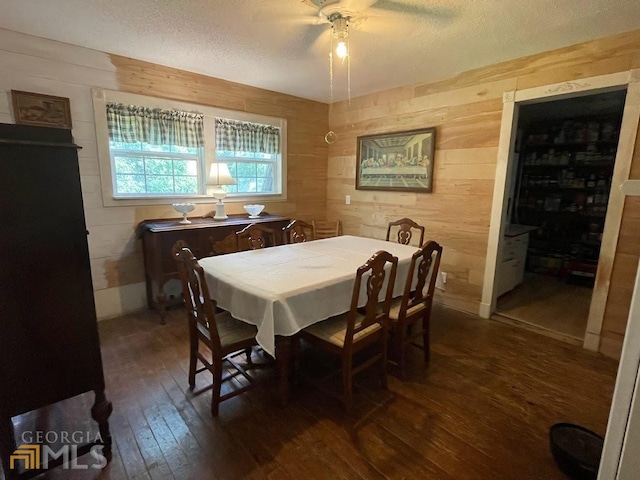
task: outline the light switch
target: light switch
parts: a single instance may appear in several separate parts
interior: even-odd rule
[[[350,195],[346,195],[345,198],[345,204],[348,205],[350,204],[351,200]]]

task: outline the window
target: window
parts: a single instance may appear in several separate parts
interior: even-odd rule
[[[286,176],[286,120],[131,94],[94,89],[93,93],[103,198],[104,206],[162,204],[171,203],[171,199],[204,203],[212,202],[211,189],[215,186],[207,184],[210,165],[215,162],[226,163],[236,184],[222,186],[228,193],[226,201],[252,201],[286,198],[286,186],[283,181]]]
[[[280,129],[272,126],[248,122],[240,122],[229,119],[216,118],[216,160],[227,164],[232,177],[236,180],[236,184],[223,186],[229,194],[261,194],[278,193],[277,168],[279,163]]]
[[[115,197],[128,196],[155,195],[186,195],[202,193],[201,168],[203,153],[202,149],[163,144],[159,145],[150,144],[145,142],[118,142],[110,140],[109,144],[114,178],[113,183]]]
[[[200,194],[204,193],[203,185],[204,145],[204,123],[202,114],[109,102],[106,107],[114,198],[137,196],[179,196]]]

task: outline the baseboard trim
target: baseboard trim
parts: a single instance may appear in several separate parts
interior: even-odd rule
[[[493,320],[528,330],[570,344],[578,346],[583,346],[583,340],[535,325],[522,320],[509,317],[499,313],[495,313],[489,317]]]

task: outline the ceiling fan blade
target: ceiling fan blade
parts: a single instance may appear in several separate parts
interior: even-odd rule
[[[353,19],[349,23],[349,27],[354,34],[349,36],[361,35],[362,33],[371,34],[382,36],[393,36],[397,35],[404,37],[408,32],[407,27],[405,22],[399,21],[400,20],[396,15],[382,14],[376,15],[374,11],[370,9],[368,12],[372,13],[371,15],[359,16]]]
[[[377,0],[371,3],[371,9],[381,10],[387,12],[393,12],[422,17],[427,17],[436,21],[444,23],[448,23],[459,16],[459,12],[450,7],[441,7],[434,5],[424,5],[413,3],[403,0]]]
[[[321,3],[317,0],[316,1],[312,0],[300,0],[301,3],[316,10],[317,12],[320,7],[319,3]]]
[[[306,5],[315,8],[316,12],[323,16],[328,16],[333,13],[338,13],[344,16],[354,16],[360,14],[374,4],[378,0],[300,0]]]
[[[359,13],[357,12],[362,12],[367,9],[371,7],[378,0],[341,0],[339,5],[349,11]]]
[[[318,25],[327,23],[325,19],[313,14],[298,14],[289,12],[283,13],[271,11],[265,11],[263,10],[253,15],[252,21],[259,23],[265,23],[285,25]]]

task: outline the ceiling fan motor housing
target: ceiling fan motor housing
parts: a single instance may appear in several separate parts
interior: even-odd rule
[[[314,3],[316,3],[319,9],[318,14],[319,16],[327,19],[330,23],[334,23],[338,19],[343,18],[347,20],[355,13],[350,11],[349,11],[342,6],[340,0],[314,0]]]

